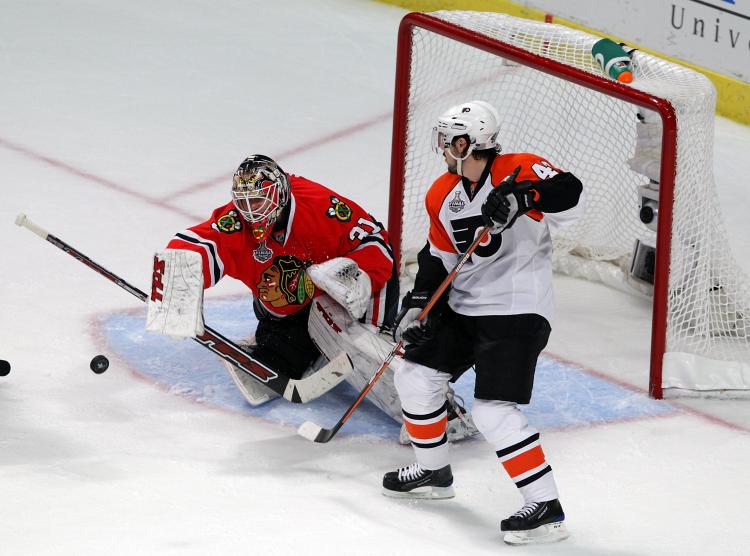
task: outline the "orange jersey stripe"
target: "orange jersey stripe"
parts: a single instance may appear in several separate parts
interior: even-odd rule
[[[412,422],[406,419],[404,421],[407,431],[412,438],[420,440],[426,440],[440,437],[445,433],[447,426],[447,416],[446,416],[436,422],[428,424],[420,424]]]
[[[551,165],[549,162],[537,155],[529,153],[511,153],[498,156],[493,163],[491,169],[491,182],[495,187],[518,166],[522,168],[515,181],[522,181],[527,180],[536,182],[542,181],[533,168],[535,164],[546,166],[560,173],[561,170]]]
[[[446,229],[440,221],[440,210],[446,198],[456,185],[461,177],[449,173],[445,173],[436,180],[427,192],[425,199],[425,205],[430,221],[429,233],[428,236],[431,243],[438,249],[445,252],[456,253],[456,250]]]
[[[536,221],[541,221],[544,217],[543,213],[542,212],[535,209],[532,209],[526,213],[526,215]]]
[[[529,471],[541,465],[545,462],[545,457],[540,444],[502,463],[507,473],[513,478]]]

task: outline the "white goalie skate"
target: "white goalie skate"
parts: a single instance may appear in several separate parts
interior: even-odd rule
[[[248,403],[253,406],[259,406],[281,396],[277,393],[257,380],[256,380],[227,361],[223,361],[232,380],[243,395]],[[251,351],[255,344],[254,334],[248,338],[237,343],[246,351]]]

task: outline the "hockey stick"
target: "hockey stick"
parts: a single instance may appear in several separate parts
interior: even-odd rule
[[[331,361],[325,366],[308,377],[301,379],[293,379],[268,367],[255,359],[231,340],[205,325],[205,333],[193,339],[223,359],[270,388],[293,403],[304,403],[316,398],[334,387],[353,371],[353,367],[348,357],[343,353]],[[92,260],[82,253],[31,221],[25,214],[18,214],[15,223],[28,229],[141,300],[146,303],[148,295]]]
[[[337,433],[357,408],[397,354],[402,350],[403,341],[399,340],[376,372],[372,375],[367,384],[341,418],[331,429],[326,429],[310,421],[305,421],[298,429],[298,434],[311,441],[319,443],[325,443],[331,440]],[[445,291],[453,281],[457,274],[488,234],[490,227],[485,226],[468,249],[462,256],[455,266],[433,294],[426,305],[422,310],[416,320],[423,321]]]

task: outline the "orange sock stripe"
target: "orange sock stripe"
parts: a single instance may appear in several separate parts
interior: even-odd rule
[[[506,471],[512,478],[527,472],[540,466],[545,462],[545,457],[540,444],[504,462],[503,465]]]
[[[445,433],[447,426],[447,415],[438,421],[428,424],[420,424],[412,422],[408,420],[404,421],[406,428],[411,438],[422,440],[431,439],[440,437]]]

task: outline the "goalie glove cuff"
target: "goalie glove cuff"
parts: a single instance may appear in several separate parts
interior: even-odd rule
[[[311,265],[307,270],[308,275],[315,285],[324,291],[339,304],[345,307],[354,319],[359,319],[364,315],[371,301],[372,289],[371,280],[368,274],[360,269],[355,261],[346,257],[339,257],[317,264]]]

